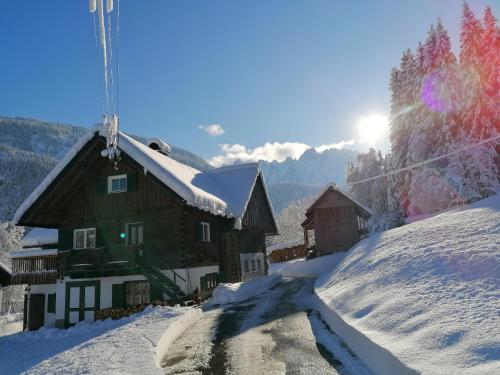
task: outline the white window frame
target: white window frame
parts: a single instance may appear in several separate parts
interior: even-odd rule
[[[143,222],[135,222],[131,223],[127,223],[126,226],[126,246],[140,246],[144,244],[144,226]],[[139,225],[137,224],[141,224],[142,230],[142,243],[138,244],[131,244],[131,242],[130,227],[133,225]]]
[[[203,242],[211,243],[210,230],[210,223],[206,222],[201,222],[202,233],[201,240]]]
[[[97,239],[97,234],[95,226],[90,228],[86,228],[74,229],[73,232],[73,249],[82,249],[95,248]],[[84,246],[82,247],[76,247],[76,236],[77,232],[83,232],[84,234]],[[94,246],[90,247],[88,247],[88,236],[87,232],[94,230]]]
[[[113,194],[118,193],[127,192],[128,188],[128,179],[126,174],[124,174],[120,175],[108,176],[107,181],[107,190],[108,194]],[[112,184],[114,180],[119,180],[121,179],[125,179],[126,181],[126,185],[125,189],[115,190],[112,189]]]

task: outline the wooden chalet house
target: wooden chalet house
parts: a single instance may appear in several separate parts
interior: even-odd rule
[[[311,247],[309,235],[309,231],[313,231],[314,235],[315,248],[317,255],[322,255],[329,254],[333,252],[346,251],[362,238],[367,232],[366,222],[371,215],[370,210],[355,200],[348,194],[339,188],[334,184],[329,184],[314,202],[306,211],[306,220],[301,224],[304,231],[304,242],[307,248]]]
[[[158,300],[169,300],[173,303],[182,303],[186,297],[194,293],[208,294],[220,282],[236,282],[267,273],[265,235],[278,233],[277,226],[262,174],[255,163],[224,167],[202,172],[169,158],[170,147],[157,139],[150,140],[147,146],[120,132],[118,146],[121,158],[117,170],[101,153],[106,147],[105,139],[97,128],[83,137],[25,201],[15,214],[14,221],[21,226],[57,229],[58,237],[55,249],[37,249],[16,255],[13,261],[13,283],[29,285],[28,312],[35,311],[43,316],[27,320],[34,322],[29,328],[36,330],[41,324],[68,327],[83,320],[93,321],[97,310],[145,304]]]

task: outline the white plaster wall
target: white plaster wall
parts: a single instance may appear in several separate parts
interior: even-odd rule
[[[258,253],[240,253],[240,264],[242,275],[241,277],[243,281],[266,274],[264,259],[264,254],[260,252]],[[251,265],[249,262],[249,272],[245,272],[244,262],[252,260],[256,261],[260,259],[261,269],[253,271],[251,269]]]
[[[45,296],[44,326],[53,327],[55,324],[56,314],[47,312],[48,304],[48,294],[56,293],[56,284],[47,284],[43,285],[31,285],[29,294],[44,294]],[[56,294],[56,313],[57,311],[57,301],[58,297]],[[29,322],[29,316],[28,319]],[[29,313],[29,308],[28,311]]]

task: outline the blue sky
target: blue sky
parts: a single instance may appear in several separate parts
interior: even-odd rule
[[[369,145],[360,143],[356,125],[360,117],[375,113],[388,116],[390,99],[388,83],[391,68],[398,64],[403,49],[415,47],[418,40],[424,39],[429,25],[441,17],[450,34],[454,48],[458,48],[458,33],[462,1],[455,0],[301,1],[215,1],[141,1],[121,0],[120,69],[120,116],[122,129],[142,136],[156,136],[208,158],[224,154],[222,150],[247,153],[267,142],[279,143],[254,151],[272,159],[302,151],[296,143],[315,147],[353,140],[355,144],[344,146],[363,150]],[[101,57],[95,45],[92,16],[87,12],[88,1],[31,1],[4,1],[0,18],[1,74],[0,115],[24,116],[85,126],[99,122],[102,114]],[[490,3],[496,15],[500,16],[500,6],[493,1],[475,1],[470,4],[480,17],[485,5]],[[211,136],[205,129],[212,124],[220,125],[225,133]],[[387,150],[388,142],[383,138],[374,145]]]

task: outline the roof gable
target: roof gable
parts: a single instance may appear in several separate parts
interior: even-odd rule
[[[371,216],[371,210],[356,200],[346,192],[338,187],[334,184],[329,184],[320,194],[319,196],[306,211],[306,216],[310,216],[311,212],[316,208],[320,208],[324,200],[328,195],[333,193],[338,194],[341,199],[345,201],[354,205],[358,213],[365,219]],[[303,224],[303,225],[308,221],[306,219]]]
[[[203,172],[183,164],[142,144],[124,133],[119,132],[118,149],[124,153],[142,167],[145,174],[149,172],[153,176],[179,196],[187,204],[215,215],[236,218],[235,225],[240,228],[242,218],[245,212],[260,171],[257,163],[238,165],[219,168]],[[14,217],[14,222],[19,223],[23,217],[35,204],[85,146],[99,133],[99,129],[95,128],[79,140],[41,183],[20,206]],[[272,220],[276,223],[269,198],[266,192],[266,198],[271,212]]]

